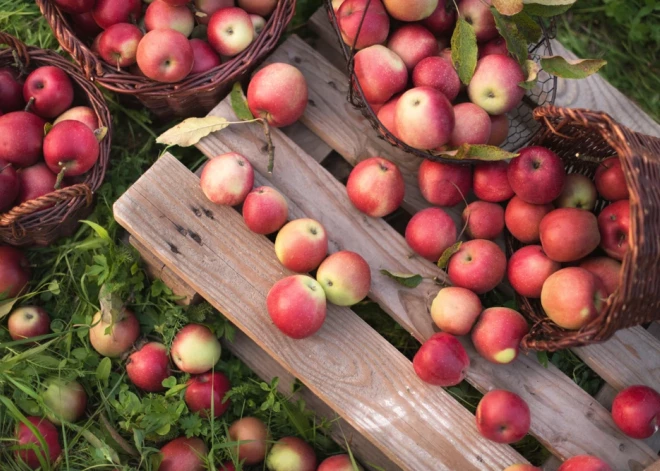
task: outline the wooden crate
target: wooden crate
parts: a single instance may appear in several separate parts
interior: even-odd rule
[[[349,309],[329,307],[327,324],[313,338],[292,342],[272,326],[265,309],[264,297],[271,285],[287,273],[276,260],[270,241],[247,230],[235,209],[213,207],[200,192],[198,179],[171,156],[164,156],[115,205],[115,217],[132,235],[133,241],[151,261],[152,271],[193,300],[198,294],[219,309],[244,332],[230,348],[262,377],[283,376],[283,388],[297,376],[307,387],[301,394],[315,409],[326,416],[337,413],[345,420],[332,433],[340,443],[347,439],[360,459],[387,469],[434,470],[499,470],[515,462],[524,461],[512,448],[483,440],[476,432],[473,416],[444,391],[418,381],[408,361]],[[288,199],[291,219],[306,216],[320,220],[329,232],[331,252],[347,248],[363,255],[374,271],[371,298],[421,342],[435,332],[427,309],[439,287],[429,280],[411,291],[380,275],[379,268],[443,278],[443,274],[432,263],[413,257],[403,238],[385,221],[368,218],[356,211],[347,199],[344,186],[320,164],[338,161],[328,155],[334,150],[351,164],[380,153],[398,163],[407,182],[405,208],[412,213],[427,206],[416,185],[416,169],[420,162],[377,139],[364,119],[346,101],[346,75],[325,57],[293,35],[267,61],[292,63],[305,74],[310,88],[310,103],[300,125],[272,133],[276,151],[275,172],[267,176],[263,134],[259,126],[238,126],[207,137],[198,146],[208,157],[229,151],[242,152],[255,166],[257,183],[277,187]],[[510,366],[495,366],[480,358],[468,341],[464,342],[473,363],[467,380],[483,392],[496,387],[515,391],[527,401],[532,411],[532,432],[559,460],[587,452],[604,458],[618,470],[643,470],[657,459],[658,443],[631,440],[617,431],[606,408],[553,366],[543,368],[532,355],[522,357]],[[660,341],[642,328],[626,330],[605,344],[575,350],[578,355],[608,382],[613,391],[641,382],[660,390]],[[228,100],[224,100],[210,114],[234,117]],[[318,43],[315,48],[334,61],[337,52],[330,43]]]

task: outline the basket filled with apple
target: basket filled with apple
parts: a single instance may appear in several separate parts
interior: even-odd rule
[[[233,83],[247,75],[276,45],[294,13],[295,0],[126,0],[36,0],[42,13],[49,23],[60,44],[80,65],[88,78],[121,95],[134,97],[160,119],[205,115],[228,93]]]
[[[109,159],[111,143],[111,117],[103,96],[99,89],[87,80],[77,66],[54,52],[27,46],[11,35],[0,31],[0,241],[17,246],[48,245],[60,237],[70,235],[91,210],[94,193],[102,184]]]

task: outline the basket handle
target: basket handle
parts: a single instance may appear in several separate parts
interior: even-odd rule
[[[21,62],[24,67],[26,67],[29,65],[30,59],[27,46],[17,38],[5,32],[0,31],[0,44],[6,44],[16,53],[17,57]]]

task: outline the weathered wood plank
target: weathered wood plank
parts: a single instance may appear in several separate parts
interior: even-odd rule
[[[333,149],[308,128],[298,120],[297,122],[282,129],[283,132],[291,139],[295,142],[319,163],[323,161],[332,151]]]
[[[660,471],[660,459],[653,464],[644,470],[647,471]]]

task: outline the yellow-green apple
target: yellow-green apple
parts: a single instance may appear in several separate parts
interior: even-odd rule
[[[404,93],[397,104],[395,115],[396,128],[401,140],[412,147],[419,149],[436,149],[448,143],[450,139],[455,124],[454,111],[450,102],[444,94],[435,88],[427,87],[417,87],[409,90]]]
[[[284,226],[277,234],[274,246],[276,255],[281,263],[290,270],[301,273],[309,272],[317,268],[326,256],[328,248],[328,241],[327,234],[322,224],[315,220],[307,218],[292,220]]]
[[[55,125],[63,121],[72,120],[79,121],[87,125],[90,129],[95,130],[99,128],[99,123],[97,114],[92,108],[85,106],[79,106],[69,109],[62,114],[52,123]]]
[[[96,0],[92,15],[95,21],[102,29],[106,29],[114,24],[121,23],[135,23],[141,15],[142,11],[142,4],[141,0],[126,0],[122,1],[110,0]]]
[[[158,342],[149,342],[142,346],[128,357],[126,368],[128,377],[134,385],[143,390],[149,392],[160,392],[166,389],[161,383],[171,375],[169,364],[169,358],[166,346]]]
[[[20,170],[17,174],[19,182],[19,191],[16,202],[18,204],[38,198],[54,191],[55,184],[58,176],[52,172],[45,163],[39,163],[37,164]]]
[[[532,465],[528,464],[521,464],[523,463],[519,464],[512,465],[504,469],[503,471],[542,471],[542,469]]]
[[[0,246],[0,299],[4,299],[15,298],[24,291],[30,279],[30,268],[28,260],[25,256],[19,249],[9,246]]]
[[[561,465],[557,471],[613,471],[611,467],[604,461],[596,457],[589,455],[578,455],[567,460]]]
[[[483,309],[481,302],[478,296],[468,289],[457,287],[445,287],[438,292],[431,305],[431,316],[436,326],[444,332],[458,336],[467,335],[471,330],[478,317],[481,313]]]
[[[630,219],[630,208],[629,199],[615,201],[604,208],[599,215],[597,221],[601,237],[600,244],[601,248],[611,257],[617,260],[622,260],[629,247]]]
[[[64,176],[75,176],[84,174],[92,168],[98,159],[100,151],[99,141],[93,131],[86,124],[73,120],[67,120],[56,124],[45,137],[43,147],[44,159],[49,169],[54,173],[64,172]]]
[[[604,285],[607,296],[609,296],[617,290],[620,284],[621,261],[620,262],[609,257],[591,257],[581,262],[579,266],[587,270],[599,278]]]
[[[246,465],[253,465],[263,461],[266,455],[267,443],[269,436],[267,428],[265,423],[259,419],[254,417],[244,417],[234,422],[229,428],[228,431],[230,441],[235,442],[240,442],[234,451],[238,460],[243,462]]]
[[[255,38],[259,35],[264,28],[266,24],[266,20],[262,17],[258,15],[250,14],[250,18],[253,25],[254,30]]]
[[[475,415],[478,430],[481,435],[490,440],[499,443],[515,443],[522,439],[529,431],[531,420],[530,410],[526,402],[519,396],[512,392],[504,390],[491,390],[479,402]]]
[[[422,195],[429,203],[440,206],[453,206],[463,201],[470,191],[472,187],[472,171],[471,166],[424,160],[419,168],[418,177],[418,183]]]
[[[480,45],[478,50],[479,56],[477,57],[481,58],[488,55],[496,54],[505,55],[510,55],[506,45],[506,41],[501,36]]]
[[[406,87],[408,80],[408,73],[404,62],[396,53],[381,45],[373,45],[357,52],[354,58],[354,70],[358,81],[367,101],[373,104],[384,104],[396,94],[402,92]]]
[[[191,34],[195,25],[194,17],[192,12],[187,6],[183,5],[179,6],[171,5],[162,0],[156,0],[150,4],[146,10],[144,17],[144,23],[147,31],[159,29],[170,29],[178,31],[187,37]]]
[[[212,202],[219,205],[235,206],[241,204],[252,189],[254,182],[254,171],[252,166],[248,160],[240,154],[233,152],[232,152],[213,157],[205,166],[200,177],[200,182],[201,188],[207,198]]]
[[[438,43],[435,37],[430,31],[420,24],[405,24],[394,31],[389,37],[387,47],[394,51],[404,62],[409,71],[412,71],[419,62],[428,57],[437,56],[439,49]]]
[[[170,353],[175,364],[181,371],[192,374],[201,374],[211,370],[220,358],[221,352],[221,346],[218,339],[208,327],[198,324],[188,324],[177,332],[172,342]]]
[[[70,15],[72,23],[73,29],[77,36],[84,38],[89,36],[89,38],[97,36],[103,30],[96,22],[91,11],[80,14],[74,14]]]
[[[197,74],[206,72],[221,64],[221,59],[208,42],[200,39],[191,39],[190,44],[192,48],[194,57],[193,67],[190,74]]]
[[[273,444],[266,458],[266,466],[269,471],[316,471],[317,459],[313,448],[304,441],[296,437],[283,437]]]
[[[428,18],[434,12],[438,5],[439,0],[384,0],[384,4],[389,14],[394,18],[398,20],[410,22],[415,21],[419,21]]]
[[[360,211],[372,217],[384,217],[397,209],[403,201],[405,189],[404,182],[401,172],[395,164],[381,157],[372,157],[361,162],[351,171],[347,183],[347,194],[353,205]]]
[[[595,183],[598,193],[605,199],[611,201],[616,201],[629,198],[629,194],[625,176],[623,172],[620,159],[617,157],[611,157],[600,163],[595,172]]]
[[[660,394],[650,387],[643,385],[633,385],[619,392],[615,398],[612,405],[612,417],[614,422],[621,431],[628,436],[638,439],[644,439],[649,438],[660,429]]]
[[[364,471],[364,468],[360,464],[356,463],[357,467],[354,467],[351,458],[348,454],[342,454],[338,455],[334,455],[322,461],[316,471]]]
[[[260,234],[270,234],[276,232],[286,223],[288,215],[288,205],[286,200],[282,194],[275,189],[270,187],[263,186],[255,189],[247,195],[243,204],[242,211],[243,217],[247,227],[253,232]]]
[[[10,335],[13,340],[21,340],[48,334],[50,331],[50,318],[46,310],[40,307],[32,306],[24,306],[13,311],[10,315],[8,321],[8,330]]]
[[[508,364],[514,361],[519,353],[520,344],[523,338],[530,330],[524,317],[515,310],[503,307],[495,307],[484,310],[473,329],[471,337],[477,352],[484,358],[490,362],[498,364]]]
[[[533,204],[548,204],[555,200],[561,193],[564,187],[566,179],[566,174],[562,160],[551,150],[538,146],[525,147],[519,151],[519,156],[510,161],[507,172],[510,185],[516,194],[526,202]]]
[[[41,118],[34,114],[22,111],[15,111],[0,116],[0,159],[12,164],[16,167],[27,167],[35,164],[42,157],[42,147],[44,136],[44,127],[46,122]]]
[[[188,76],[193,67],[194,56],[192,48],[186,36],[177,31],[165,29],[163,30],[154,30],[147,33],[139,43],[137,51],[137,63],[142,73],[149,78],[156,81],[168,83],[178,82]]]
[[[368,263],[357,253],[344,250],[332,254],[322,262],[317,271],[316,278],[323,288],[328,301],[338,306],[351,306],[363,300],[369,292],[371,283],[371,272]]]
[[[192,377],[188,382],[184,398],[189,410],[194,413],[200,412],[203,417],[210,417],[212,412],[214,417],[219,417],[226,412],[231,403],[229,398],[225,401],[224,399],[231,386],[229,379],[222,372],[209,372],[204,374]]]
[[[570,330],[577,330],[598,316],[606,304],[607,295],[603,283],[594,275],[581,267],[568,267],[559,270],[548,277],[543,286],[541,294],[541,304],[548,317],[560,327]]]
[[[0,212],[5,212],[13,207],[19,193],[20,183],[17,173],[13,165],[7,162],[0,160]]]
[[[59,441],[59,434],[57,428],[50,422],[43,418],[31,416],[25,418],[32,426],[34,426],[41,437],[38,438],[29,427],[22,422],[18,425],[16,435],[16,445],[20,448],[15,451],[15,456],[31,469],[41,469],[41,463],[44,462],[52,465],[57,461],[61,454],[61,447]],[[46,446],[45,450],[42,444],[42,440]]]
[[[32,102],[30,106],[30,111],[41,117],[46,119],[55,117],[59,115],[71,106],[74,96],[74,92],[72,82],[66,73],[60,68],[53,66],[42,66],[30,73],[27,78],[23,87],[23,97],[26,102]]]
[[[437,89],[445,95],[449,101],[454,101],[460,92],[461,84],[459,77],[451,62],[439,56],[428,57],[420,61],[415,67],[412,74],[412,80],[415,87],[429,87]]]
[[[510,57],[496,54],[486,56],[478,60],[474,74],[468,86],[468,94],[471,101],[481,107],[493,116],[507,113],[518,106],[525,94],[525,90],[518,84],[525,81],[525,75],[517,61]],[[482,0],[473,0],[480,4]]]
[[[84,13],[89,12],[95,7],[96,0],[54,0],[54,3],[63,11],[73,14],[80,14]]]
[[[453,29],[456,22],[456,11],[451,2],[446,0],[439,0],[436,8],[430,16],[422,20],[422,24],[436,36],[442,36],[450,33]]]
[[[413,358],[413,367],[418,377],[429,384],[445,387],[454,386],[460,383],[466,377],[466,372],[470,365],[470,360],[463,346],[456,337],[448,333],[442,332],[433,335],[423,344]]]
[[[59,425],[64,421],[73,423],[81,419],[84,414],[88,398],[84,389],[81,384],[75,381],[66,381],[60,378],[53,378],[46,382],[45,389],[41,395],[43,401],[46,407],[46,414],[48,419],[55,425]]]
[[[279,0],[237,0],[238,7],[242,8],[249,13],[259,15],[264,17],[270,15],[274,10]]]
[[[205,443],[199,438],[193,437],[194,438],[179,437],[167,443],[160,451],[162,459],[159,466],[158,471],[204,471],[207,469],[206,464],[206,457],[208,453],[208,449]]]
[[[596,249],[601,241],[598,221],[594,213],[574,208],[560,208],[552,211],[543,218],[539,227],[540,238],[543,249],[549,258],[558,262],[570,262],[578,260],[586,256]]]
[[[480,107],[472,103],[467,102],[458,104],[454,106],[455,125],[452,132],[449,142],[450,147],[458,147],[464,144],[486,144],[491,136],[491,121],[489,115]]]
[[[507,173],[508,163],[504,161],[497,161],[495,162],[485,162],[474,165],[472,186],[475,196],[481,200],[494,203],[502,202],[508,200],[514,196],[514,192],[509,183]]]
[[[501,234],[504,228],[504,210],[499,204],[482,201],[475,201],[467,205],[462,214],[462,219],[465,225],[468,237],[472,239],[487,239],[492,240]]]
[[[487,144],[490,145],[499,146],[507,140],[509,132],[509,121],[508,117],[504,114],[501,115],[491,116],[491,135]]]
[[[544,252],[540,245],[530,245],[521,248],[512,254],[508,262],[507,275],[509,282],[516,292],[522,296],[530,298],[540,298],[544,282],[549,276],[561,268],[561,264],[550,259]]]
[[[275,326],[284,334],[295,339],[301,339],[311,336],[319,330],[325,321],[326,313],[326,297],[322,286],[314,279],[306,275],[294,275],[285,278],[274,284],[267,295],[267,310]]]
[[[91,327],[89,331],[89,337],[92,347],[101,355],[112,358],[118,358],[129,350],[140,335],[140,326],[138,321],[133,312],[127,309],[123,309],[120,313],[117,319],[113,320],[109,315],[102,316],[101,312],[97,312],[92,319]]]
[[[377,114],[378,119],[383,126],[393,135],[398,138],[398,134],[396,130],[395,116],[396,106],[401,95],[396,95],[381,107]]]
[[[308,88],[305,77],[296,67],[285,63],[274,63],[265,67],[255,74],[249,84],[247,94],[247,102],[253,116],[264,118],[270,126],[279,127],[287,126],[296,122],[303,114],[306,108],[308,100]]]
[[[127,67],[136,63],[138,45],[143,36],[142,32],[137,26],[127,23],[118,23],[109,27],[99,36],[98,43],[98,52],[102,59],[114,66],[118,68]]]
[[[18,80],[13,70],[6,68],[2,68],[0,71],[0,110],[5,113],[22,110],[25,106],[25,103],[22,92],[23,88],[23,84]]]
[[[472,25],[478,41],[483,42],[488,41],[494,38],[498,35],[494,17],[490,9],[491,0],[461,0],[458,5],[458,9],[459,15]]]
[[[451,257],[448,266],[449,279],[453,285],[469,289],[478,294],[483,294],[493,289],[503,280],[506,270],[506,256],[499,246],[492,241],[480,239],[475,239],[463,243],[458,252]]]
[[[217,11],[223,8],[234,7],[235,5],[235,0],[194,0],[194,6],[195,10],[205,16],[196,16],[197,21],[201,24],[205,25],[209,23],[211,16]]]
[[[211,17],[208,24],[207,34],[209,42],[220,55],[231,57],[237,55],[246,49],[252,42],[255,36],[252,22],[247,12],[241,8],[233,7],[218,9]]]
[[[598,195],[594,184],[590,179],[585,176],[580,174],[573,173],[567,175],[564,187],[561,193],[554,203],[557,208],[569,207],[592,211],[595,207]]]
[[[362,49],[370,46],[384,43],[387,39],[389,33],[390,21],[389,17],[383,5],[380,0],[345,0],[336,12],[338,24],[344,41],[348,46],[358,49]]]
[[[514,196],[509,202],[505,210],[505,224],[509,232],[518,240],[526,244],[532,244],[540,241],[540,224],[544,217],[554,209],[553,204],[537,205],[527,203],[517,196]]]
[[[452,219],[443,209],[433,207],[424,209],[415,214],[410,220],[405,231],[405,237],[406,241],[413,251],[429,261],[436,262],[445,251],[456,242],[457,234],[455,223]]]

